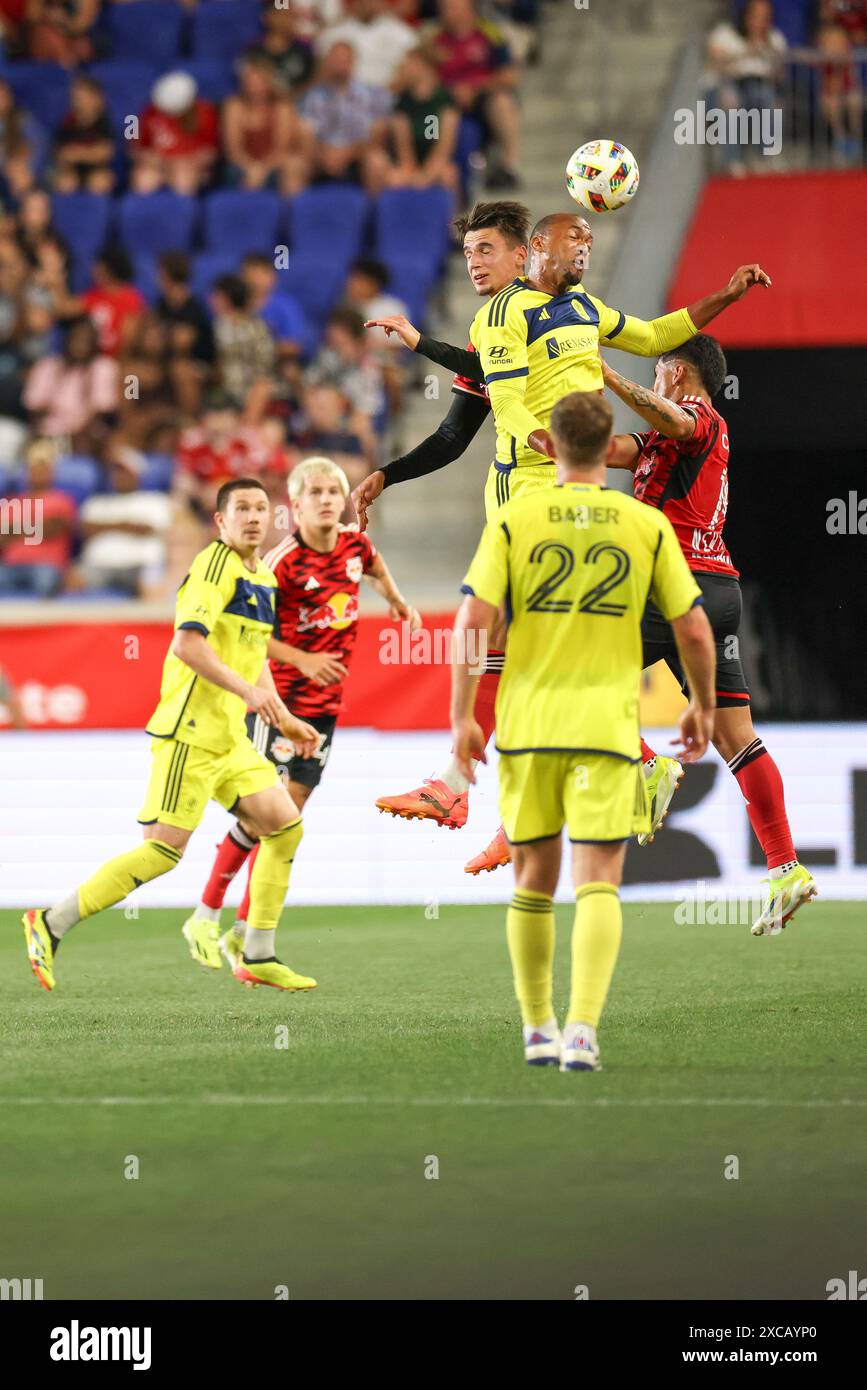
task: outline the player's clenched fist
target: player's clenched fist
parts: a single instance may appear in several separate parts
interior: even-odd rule
[[[750,288],[760,285],[766,288],[771,287],[772,282],[769,275],[756,263],[739,267],[731,277],[728,287],[728,293],[732,301],[736,301],[742,298]]]
[[[380,495],[385,485],[385,476],[383,470],[377,470],[371,474],[358,485],[351,494],[358,518],[359,530],[366,531],[368,523],[368,509]]]

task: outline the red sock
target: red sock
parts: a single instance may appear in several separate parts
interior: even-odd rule
[[[250,903],[250,885],[253,868],[259,849],[259,843],[254,848],[249,858],[247,882],[243,899],[237,913],[237,920],[246,922],[248,919],[248,915]]]
[[[765,748],[760,739],[756,739],[739,752],[728,764],[739,785],[746,802],[749,820],[765,855],[769,869],[797,859],[786,812],[783,783],[778,767]]]
[[[655,752],[648,745],[642,737],[641,740],[641,746],[642,762],[645,763],[655,758],[656,756]]]
[[[500,677],[502,673],[502,653],[488,652],[489,663],[492,658],[499,659],[499,669],[491,670],[487,669],[480,679],[477,691],[475,706],[475,717],[482,728],[486,745],[495,727],[495,703]]]
[[[218,848],[209,879],[202,895],[202,903],[209,908],[218,909],[222,907],[228,887],[246,860],[251,850],[236,841],[230,831]]]

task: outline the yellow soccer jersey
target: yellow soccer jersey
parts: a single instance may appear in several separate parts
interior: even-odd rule
[[[496,460],[501,467],[543,463],[544,457],[527,446],[527,437],[535,430],[548,427],[555,403],[569,392],[602,390],[603,380],[598,355],[599,346],[611,345],[640,355],[653,356],[683,343],[698,332],[685,308],[648,322],[612,309],[577,285],[558,297],[528,288],[524,280],[518,278],[478,311],[470,329],[470,340],[480,357],[495,419],[497,437]]]
[[[632,761],[640,759],[639,684],[642,665],[641,622],[648,596],[667,619],[679,618],[701,599],[700,589],[688,568],[672,527],[665,515],[625,494],[596,485],[571,483],[532,492],[508,502],[487,525],[462,589],[497,607],[505,601],[509,625],[506,657],[496,703],[496,746],[500,752],[559,751],[602,752]]]
[[[237,552],[218,539],[198,554],[180,588],[176,605],[175,628],[202,632],[223,662],[246,681],[255,685],[265,663],[268,640],[274,634],[276,575],[260,560],[251,572]],[[146,728],[155,737],[170,738],[221,754],[246,737],[245,704],[242,698],[218,687],[196,674],[169,650],[164,663],[159,702]]]

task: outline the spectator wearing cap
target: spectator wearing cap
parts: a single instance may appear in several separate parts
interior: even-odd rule
[[[152,88],[151,101],[140,116],[138,139],[129,143],[133,166],[131,183],[134,191],[144,193],[166,187],[183,194],[194,195],[210,182],[219,150],[219,122],[216,107],[198,96],[196,80],[188,73],[176,71],[160,77]]]
[[[293,102],[279,86],[274,66],[267,54],[253,50],[239,62],[239,89],[224,102],[222,117],[222,140],[229,182],[246,189],[276,188],[285,196],[291,196],[302,190],[309,181],[313,155],[314,138],[312,130],[299,116]]]
[[[150,597],[158,594],[166,563],[166,541],[171,521],[172,505],[168,494],[141,489],[140,480],[147,459],[137,451],[114,438],[106,450],[107,471],[111,486],[110,491],[94,494],[84,502],[79,517],[83,544],[77,567],[70,577],[70,588],[111,589],[136,597]]]
[[[92,453],[97,451],[114,422],[119,403],[119,371],[116,359],[100,353],[96,329],[88,317],[80,317],[67,324],[62,353],[41,359],[27,373],[22,401],[29,414],[31,425],[38,434],[66,440],[75,452]]]
[[[436,61],[425,50],[416,48],[405,57],[398,73],[396,86],[397,96],[390,122],[390,133],[393,158],[389,181],[394,186],[421,188],[438,185],[456,191],[458,184],[458,170],[455,157],[460,121],[460,114],[453,98],[440,79]]]
[[[57,192],[66,193],[84,190],[99,194],[110,193],[116,180],[112,164],[116,148],[107,112],[105,95],[95,79],[80,74],[73,79],[70,95],[70,111],[64,119],[55,137],[53,154],[54,168],[54,185]]]
[[[180,410],[183,414],[196,415],[201,406],[202,393],[212,373],[216,355],[211,319],[204,304],[191,292],[189,260],[183,252],[167,252],[160,255],[157,272],[159,295],[155,307],[155,314],[166,326],[169,336],[169,361]]]
[[[75,520],[75,506],[68,494],[53,487],[56,447],[51,440],[37,439],[26,449],[27,479],[25,488],[10,501],[18,503],[21,525],[16,531],[0,530],[0,596],[7,597],[16,595],[48,597],[60,590],[70,560],[72,536]]]
[[[377,193],[387,180],[388,162],[385,146],[387,137],[387,122],[391,101],[388,93],[360,82],[355,78],[355,54],[349,43],[340,41],[331,43],[321,61],[318,80],[302,99],[300,113],[313,129],[315,140],[313,163],[314,178],[321,181],[333,180],[359,182],[371,193]]]
[[[517,188],[520,138],[520,115],[515,92],[517,70],[507,43],[501,31],[478,17],[473,0],[439,0],[439,23],[429,36],[429,49],[438,67],[440,79],[462,113],[479,119],[496,148],[496,156],[491,161],[486,182],[488,187],[506,190]]]
[[[417,36],[410,26],[391,12],[384,0],[349,0],[347,18],[324,31],[317,47],[324,53],[333,42],[343,41],[351,45],[356,57],[355,75],[358,81],[373,87],[388,88],[393,84],[398,68],[408,52],[417,45]]]
[[[271,395],[272,385],[271,378],[275,364],[275,351],[272,337],[261,316],[251,311],[249,290],[240,276],[228,275],[217,280],[212,289],[210,300],[214,316],[214,331],[220,384],[236,408],[243,411],[246,424],[257,423],[264,412]]]

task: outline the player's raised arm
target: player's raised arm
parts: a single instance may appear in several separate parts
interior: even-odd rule
[[[702,299],[689,306],[687,311],[696,328],[700,330],[726,308],[738,301],[753,287],[771,288],[772,283],[770,276],[756,263],[739,267],[733,274],[725,288]]]
[[[461,457],[489,414],[489,404],[479,396],[456,392],[451,407],[436,431],[411,451],[372,473],[353,490],[352,495],[361,531],[367,528],[369,509],[386,487],[427,475],[444,467]],[[476,354],[467,354],[477,361]]]
[[[429,337],[418,330],[405,316],[395,315],[367,321],[364,326],[369,329],[382,328],[387,336],[396,335],[407,348],[421,356],[456,373],[481,381],[483,373],[476,355],[468,350]]]
[[[695,419],[694,415],[649,389],[631,381],[613,370],[604,360],[600,358],[605,385],[622,401],[637,413],[654,429],[665,436],[676,439],[690,439],[695,431]],[[633,469],[638,456],[637,443],[629,436],[617,436],[618,440],[626,440],[631,446]],[[610,466],[630,467],[629,463],[617,463]]]

